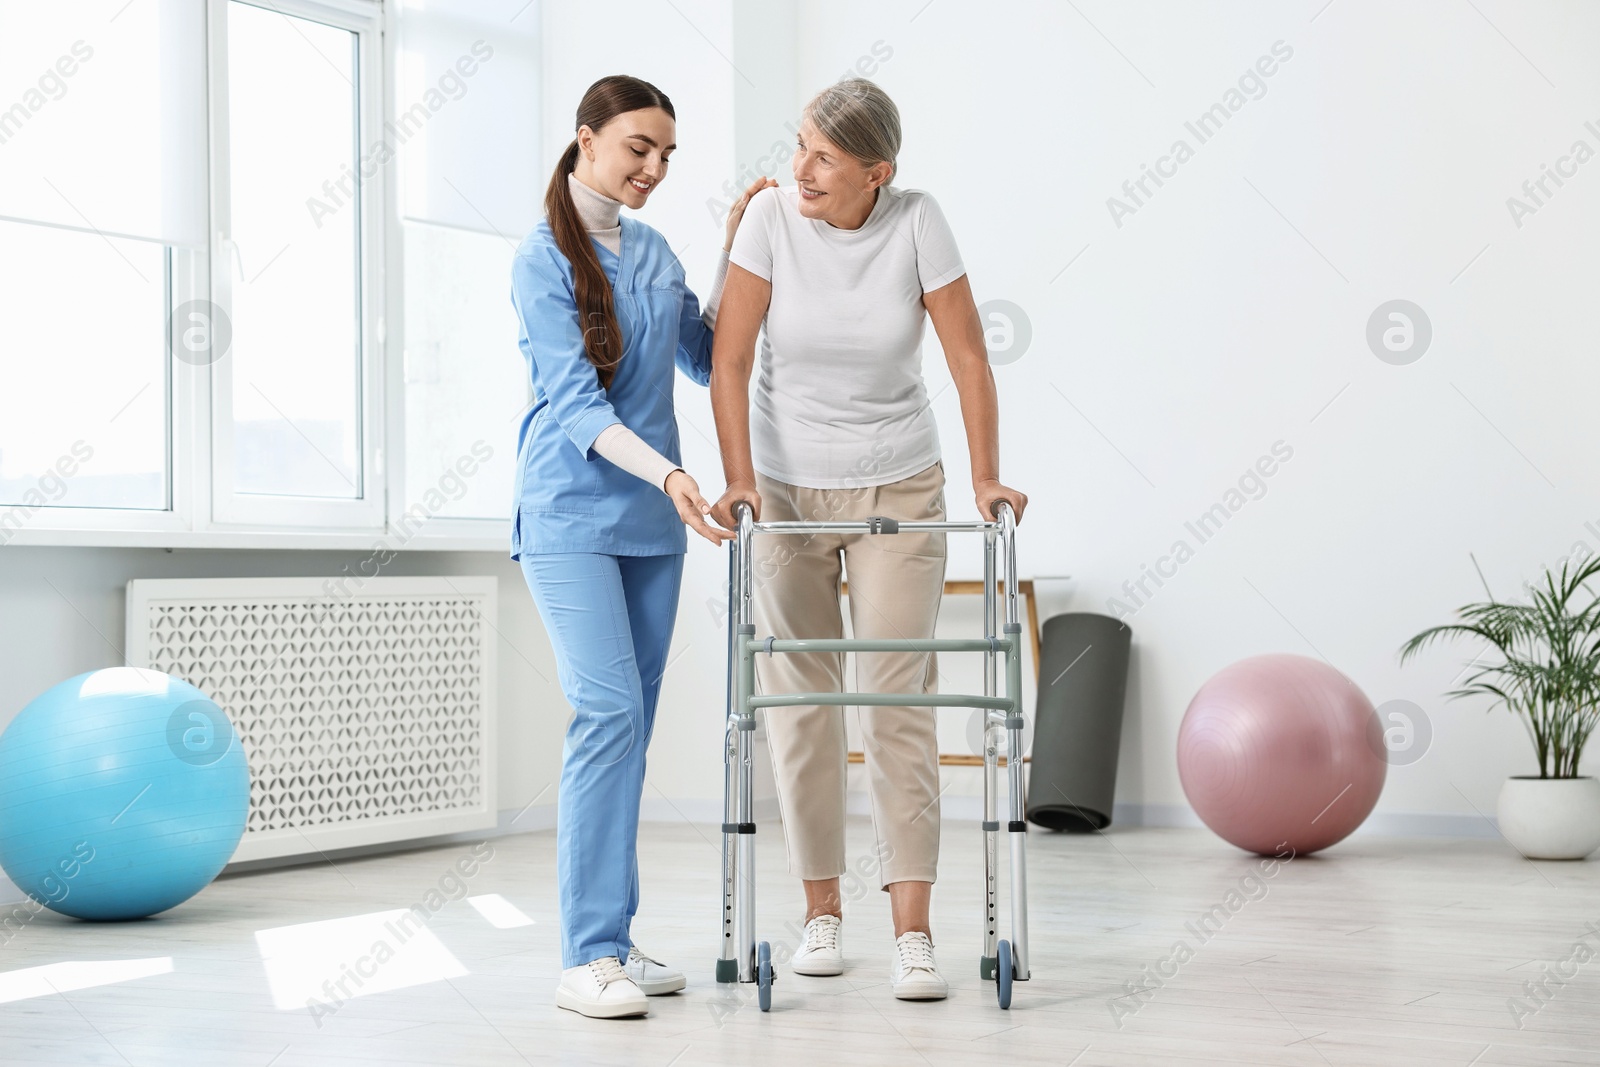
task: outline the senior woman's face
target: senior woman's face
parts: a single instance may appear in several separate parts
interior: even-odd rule
[[[791,168],[800,191],[799,210],[804,217],[837,223],[841,220],[859,218],[864,207],[870,211],[875,189],[882,181],[877,179],[873,169],[840,149],[819,132],[810,120],[802,121]],[[879,168],[887,171],[887,165],[879,164]]]

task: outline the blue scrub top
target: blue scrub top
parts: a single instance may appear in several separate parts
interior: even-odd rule
[[[619,422],[676,464],[682,460],[673,403],[674,365],[701,386],[710,383],[712,332],[704,325],[697,297],[686,287],[684,270],[660,232],[626,216],[621,221],[620,257],[595,242],[600,263],[611,282],[625,349],[609,389],[601,389],[595,367],[585,357],[570,267],[545,220],[519,245],[512,269],[512,300],[520,322],[519,344],[531,374],[534,404],[521,423],[511,554],[577,552],[629,555],[677,554],[686,552],[686,529],[667,494],[594,453],[591,446],[604,428]]]

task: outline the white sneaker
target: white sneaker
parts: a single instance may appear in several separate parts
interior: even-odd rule
[[[805,927],[805,944],[791,957],[791,967],[795,974],[811,976],[835,976],[843,973],[843,960],[840,939],[841,918],[833,915],[820,915],[807,923]]]
[[[608,955],[585,965],[564,969],[556,1000],[558,1006],[593,1018],[612,1018],[647,1014],[648,1008],[645,995],[628,975],[616,957]]]
[[[686,978],[681,972],[667,967],[658,961],[646,956],[635,946],[630,949],[625,968],[628,975],[646,996],[657,996],[682,990],[686,985]]]
[[[891,976],[893,994],[896,998],[906,1000],[935,1000],[947,998],[949,986],[939,973],[934,957],[931,941],[927,935],[920,932],[907,932],[896,939],[896,957]]]

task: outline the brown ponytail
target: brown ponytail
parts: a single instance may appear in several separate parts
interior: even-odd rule
[[[583,330],[586,358],[596,367],[601,387],[608,389],[625,347],[614,306],[612,289],[573,201],[567,179],[573,173],[580,148],[576,137],[561,155],[545,195],[546,212],[555,242],[572,267],[575,301]],[[585,126],[596,132],[618,115],[631,111],[658,107],[675,118],[674,108],[667,96],[650,83],[628,76],[608,76],[592,84],[581,99],[576,115],[575,130]]]

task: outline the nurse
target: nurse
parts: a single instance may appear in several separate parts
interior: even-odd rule
[[[553,645],[561,686],[575,713],[566,735],[558,808],[557,851],[563,968],[556,1004],[594,1018],[644,1015],[648,997],[683,989],[684,975],[644,955],[631,941],[630,925],[639,903],[636,839],[645,760],[679,596],[687,526],[716,545],[733,535],[707,521],[710,506],[682,466],[673,402],[674,366],[702,387],[709,382],[715,305],[727,265],[727,251],[748,198],[770,182],[755,182],[729,215],[724,253],[704,317],[674,254],[658,231],[619,214],[622,207],[641,209],[665,177],[675,145],[675,114],[670,100],[648,81],[613,75],[591,85],[577,109],[575,138],[563,153],[545,195],[546,217],[517,249],[512,272],[512,299],[520,321],[519,344],[530,371],[534,401],[520,428],[517,497],[511,542]]]

